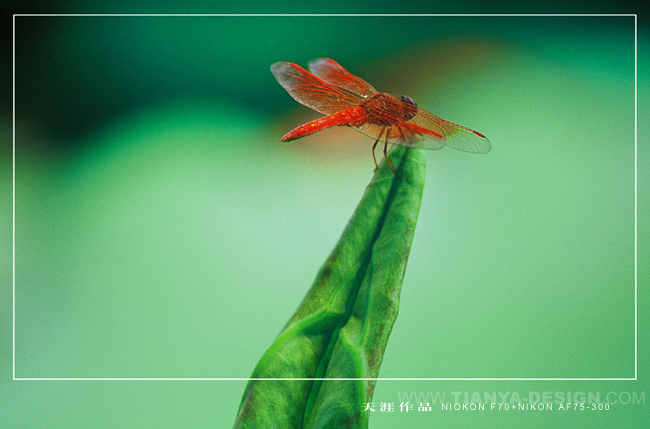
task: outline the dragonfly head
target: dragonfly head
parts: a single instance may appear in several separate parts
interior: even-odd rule
[[[403,95],[399,97],[403,105],[403,116],[404,120],[408,121],[414,117],[417,113],[418,109],[416,102],[411,98],[407,96]]]

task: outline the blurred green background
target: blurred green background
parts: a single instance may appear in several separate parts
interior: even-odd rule
[[[403,289],[401,308],[379,376],[391,378],[631,378],[635,376],[635,149],[634,142],[635,84],[634,17],[96,17],[16,17],[15,38],[15,180],[15,376],[24,378],[246,378],[300,302],[345,225],[372,176],[371,140],[350,129],[327,130],[288,145],[278,141],[286,131],[320,115],[294,102],[272,77],[268,66],[279,60],[305,65],[313,58],[329,56],[382,91],[408,95],[433,113],[484,133],[493,143],[492,153],[480,156],[445,149],[429,153],[425,193]],[[13,427],[229,427],[233,422],[246,381],[16,381],[2,377],[2,419]],[[449,412],[373,414],[370,427],[557,424],[568,425],[644,421],[649,406],[618,406],[604,414]],[[397,392],[505,391],[642,391],[632,382],[379,381],[374,402],[399,402]],[[3,368],[11,367],[11,331],[2,331]],[[11,294],[3,292],[3,327],[11,326]],[[2,159],[3,186],[11,182],[11,159]],[[646,53],[647,33],[641,31],[639,48]],[[647,80],[641,79],[638,90],[647,92]],[[638,159],[647,166],[647,150]],[[639,212],[649,206],[639,198]],[[7,220],[12,206],[2,206]]]

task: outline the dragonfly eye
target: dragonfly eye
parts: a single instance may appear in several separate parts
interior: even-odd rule
[[[403,106],[403,118],[407,121],[413,118],[417,114],[418,108],[416,103],[412,98],[403,95],[399,97],[402,102]]]

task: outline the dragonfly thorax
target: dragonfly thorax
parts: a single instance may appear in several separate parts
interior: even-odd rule
[[[395,97],[386,93],[377,93],[368,99],[363,101],[360,105],[367,115],[366,122],[373,124],[384,126],[389,126],[394,125],[396,121],[409,120],[413,118],[417,114],[418,108],[414,100],[406,96]]]

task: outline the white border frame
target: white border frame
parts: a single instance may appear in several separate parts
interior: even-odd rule
[[[350,380],[383,381],[636,381],[638,374],[638,291],[637,287],[638,265],[637,251],[638,247],[637,208],[638,185],[637,170],[637,113],[638,101],[637,97],[638,49],[638,14],[14,14],[12,32],[12,145],[12,296],[13,300],[12,315],[12,373],[14,381],[203,381],[296,380],[319,380],[346,381]],[[635,189],[634,220],[635,240],[634,265],[635,269],[634,278],[635,303],[634,310],[635,323],[634,378],[16,378],[16,341],[15,330],[16,326],[15,315],[16,302],[15,249],[15,188],[16,96],[15,84],[16,80],[15,62],[16,58],[16,17],[28,17],[26,16],[55,17],[111,17],[115,16],[142,17],[192,17],[196,16],[231,17],[393,17],[481,17],[485,16],[516,17],[634,17],[635,50],[634,59],[635,68],[634,73],[635,90],[634,94],[635,110],[634,120],[635,168]]]

